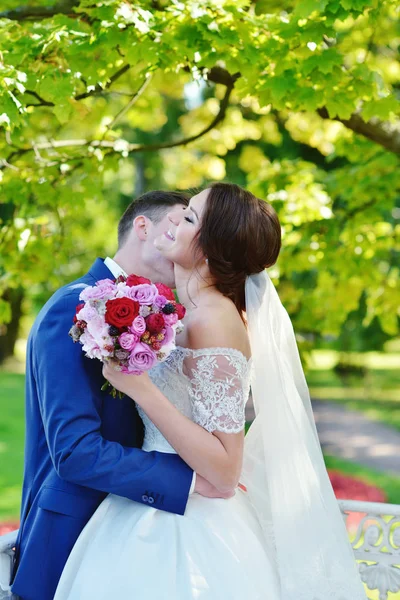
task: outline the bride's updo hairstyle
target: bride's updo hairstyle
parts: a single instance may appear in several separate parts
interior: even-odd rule
[[[235,184],[225,183],[211,184],[202,217],[201,226],[195,241],[197,246],[208,260],[208,266],[217,288],[222,294],[232,300],[240,314],[245,310],[245,281],[247,276],[258,273],[271,266],[276,262],[281,248],[281,227],[276,213],[271,205]]]

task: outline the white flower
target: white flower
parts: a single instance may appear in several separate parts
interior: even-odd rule
[[[151,313],[151,309],[147,306],[145,305],[141,305],[139,311],[139,315],[145,318],[146,317]]]

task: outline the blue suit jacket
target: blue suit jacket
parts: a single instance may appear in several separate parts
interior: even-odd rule
[[[25,462],[20,531],[18,538],[12,590],[24,600],[51,600],[70,552],[84,526],[108,493],[120,495],[141,503],[149,503],[156,508],[179,514],[184,514],[192,478],[192,470],[176,455],[142,451],[143,426],[132,400],[126,397],[118,399],[100,390],[103,382],[101,362],[85,357],[80,344],[74,344],[68,334],[81,291],[85,285],[93,285],[97,280],[113,276],[101,259],[97,260],[86,275],[56,292],[39,313],[29,336],[27,355],[26,388],[26,433]]]

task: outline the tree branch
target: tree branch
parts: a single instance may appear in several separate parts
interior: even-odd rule
[[[367,122],[362,119],[356,112],[348,119],[341,119],[337,117],[330,118],[326,108],[322,108],[317,111],[320,117],[324,119],[329,119],[338,121],[354,132],[361,135],[382,146],[387,150],[396,154],[400,154],[400,126],[374,118]]]
[[[109,89],[111,85],[131,68],[131,64],[126,64],[112,75],[104,87],[98,84],[92,90],[76,95],[73,99],[78,101],[92,96],[101,95],[104,91]],[[207,73],[207,79],[212,82],[221,84],[227,86],[234,85],[235,81],[240,77],[240,73],[232,75],[227,71],[220,67],[214,67]],[[55,106],[55,103],[48,101],[43,98],[36,92],[32,90],[25,90],[25,93],[33,96],[40,102],[36,103],[28,104],[26,106],[32,106],[41,107],[39,106],[50,107]],[[131,95],[127,92],[124,92],[123,95]]]
[[[128,64],[122,67],[115,73],[111,76],[104,87],[98,84],[92,90],[77,95],[72,99],[77,100],[81,100],[89,97],[98,95],[102,94],[106,90],[108,90],[113,83],[120,77],[130,69],[130,65]],[[41,107],[39,106],[51,107],[55,106],[55,102],[47,101],[43,98],[36,92],[32,90],[25,90],[24,94],[25,93],[34,96],[40,102],[31,104],[27,104],[26,107],[30,106]]]
[[[137,101],[146,89],[152,78],[150,74],[146,74],[145,78],[143,82],[139,88],[131,97],[128,103],[118,112],[109,125],[107,125],[102,140],[106,135],[115,125],[122,117]]]
[[[229,99],[234,87],[236,80],[240,77],[240,73],[237,73],[231,76],[226,70],[219,67],[214,67],[208,74],[207,79],[216,83],[223,83],[226,87],[226,91],[224,97],[221,101],[219,111],[211,123],[197,134],[180,140],[175,142],[169,142],[162,144],[147,145],[136,148],[132,148],[129,152],[137,152],[152,151],[180,146],[184,146],[202,137],[211,130],[215,128],[220,122],[224,120],[229,103]]]
[[[352,218],[359,213],[375,205],[378,201],[378,197],[376,195],[375,197],[371,199],[359,206],[353,207],[352,209],[345,211],[345,213],[342,220],[345,222],[346,221]]]
[[[61,0],[60,2],[52,6],[21,6],[13,9],[0,12],[0,18],[18,21],[33,20],[40,20],[50,18],[58,14],[63,14],[76,16],[76,13],[74,13],[73,8],[79,4],[79,0]]]
[[[226,85],[226,91],[224,96],[220,103],[220,107],[218,113],[214,118],[209,125],[202,129],[199,133],[176,141],[157,144],[143,145],[131,143],[121,139],[111,141],[103,140],[88,140],[84,139],[64,140],[54,140],[47,142],[36,143],[31,146],[23,148],[17,148],[0,164],[0,169],[8,168],[13,159],[33,151],[37,154],[38,150],[47,150],[68,147],[107,148],[112,152],[125,152],[129,154],[161,150],[180,146],[184,146],[202,137],[207,133],[218,125],[225,117],[229,103],[229,99],[234,87],[236,81],[240,76],[240,72],[232,75],[220,67],[216,67],[211,69],[207,76],[208,80]],[[63,160],[67,160],[64,156]]]
[[[54,106],[56,105],[52,102],[47,101],[41,97],[38,93],[32,90],[25,90],[25,93],[30,95],[36,98],[39,102],[39,103],[40,104],[36,103],[27,104],[26,107],[33,106]]]
[[[94,90],[80,94],[74,97],[75,100],[80,100],[92,96],[100,94],[105,90],[109,89],[112,84],[132,67],[130,64],[126,64],[120,69],[110,77],[104,88],[100,85],[96,85]]]

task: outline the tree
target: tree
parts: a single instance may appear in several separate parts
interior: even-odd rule
[[[384,331],[391,336],[398,334],[399,285],[398,242],[400,209],[398,205],[400,136],[398,92],[400,77],[398,43],[399,20],[396,0],[325,0],[277,1],[215,0],[122,2],[118,0],[38,1],[21,5],[15,0],[1,11],[1,41],[0,120],[5,131],[0,139],[2,196],[0,203],[0,284],[3,290],[21,285],[30,290],[39,284],[50,289],[81,271],[87,253],[96,252],[109,237],[107,227],[121,210],[121,192],[128,198],[139,180],[151,187],[189,188],[228,176],[274,204],[284,228],[284,252],[274,274],[280,282],[280,293],[301,332],[338,335],[349,313],[356,310],[363,296],[366,304],[365,327],[377,316]],[[0,302],[0,317],[11,318],[5,301]]]

